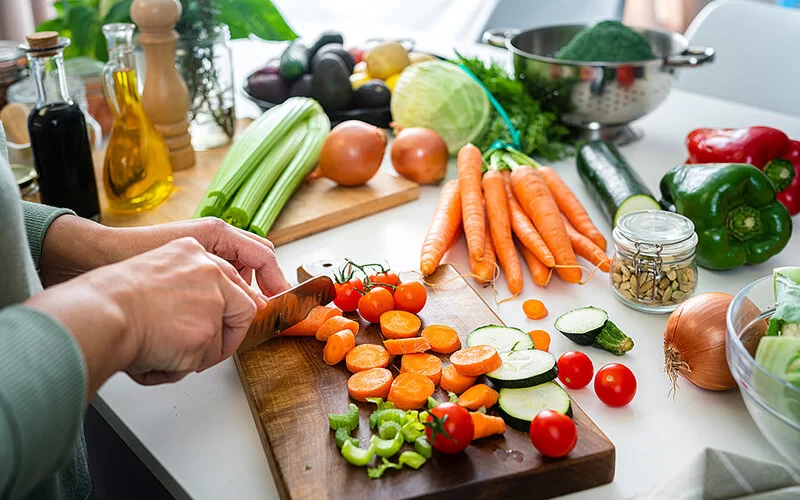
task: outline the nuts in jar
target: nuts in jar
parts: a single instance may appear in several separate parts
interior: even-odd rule
[[[656,210],[644,210],[628,213],[620,218],[614,230],[615,252],[610,271],[610,283],[618,298],[630,307],[644,312],[657,313],[669,312],[694,293],[697,283],[697,269],[694,259],[697,238],[692,221],[679,214]]]

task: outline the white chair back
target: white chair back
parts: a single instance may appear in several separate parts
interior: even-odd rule
[[[705,7],[691,23],[686,32],[691,45],[710,46],[716,50],[714,62],[695,71],[681,71],[677,88],[781,112],[800,116],[800,11],[753,1],[731,0],[717,0]]]

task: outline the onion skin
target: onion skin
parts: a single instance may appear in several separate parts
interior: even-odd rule
[[[726,359],[726,313],[733,296],[718,291],[695,296],[680,304],[670,316],[664,334],[665,370],[673,384],[672,393],[677,389],[677,376],[681,375],[697,386],[708,390],[723,391],[735,388],[736,383],[731,374]],[[742,305],[752,310],[752,319],[756,318],[761,311],[749,301]]]
[[[355,120],[349,120],[341,123],[332,129],[324,143],[320,154],[319,168],[323,176],[328,178],[342,186],[357,186],[365,184],[376,174],[383,160],[388,137],[384,130],[361,121]]]
[[[445,176],[449,157],[447,145],[443,138],[433,130],[422,127],[404,128],[398,132],[391,146],[391,157],[393,165],[398,174],[420,184],[439,184]]]

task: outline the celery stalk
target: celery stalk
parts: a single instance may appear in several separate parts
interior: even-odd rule
[[[270,149],[276,145],[288,132],[296,122],[306,118],[311,114],[323,111],[318,103],[312,99],[299,97],[289,99],[284,103],[269,110],[253,122],[233,144],[226,155],[195,213],[195,218],[204,213],[212,214],[216,211],[212,206],[227,205],[241,185],[254,171]]]
[[[317,164],[323,143],[330,130],[330,121],[324,113],[320,112],[312,117],[309,121],[309,130],[304,143],[300,150],[281,175],[264,200],[252,220],[249,230],[261,236],[265,237],[293,193],[297,190]]]
[[[245,229],[249,226],[251,220],[267,194],[293,157],[297,154],[308,132],[308,119],[293,125],[288,134],[281,142],[271,149],[255,170],[239,189],[228,207],[224,212],[222,218],[234,226]]]

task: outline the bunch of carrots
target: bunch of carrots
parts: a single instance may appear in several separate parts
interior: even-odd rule
[[[446,325],[432,324],[423,329],[419,317],[409,312],[396,310],[382,313],[380,323],[383,345],[367,343],[355,344],[360,328],[359,322],[342,316],[342,312],[334,307],[316,306],[301,323],[281,332],[280,336],[308,336],[324,342],[323,359],[330,366],[343,362],[351,374],[346,387],[350,397],[365,403],[369,397],[386,399],[402,410],[412,410],[425,406],[433,395],[437,385],[446,391],[459,395],[457,404],[473,411],[490,407],[497,403],[498,393],[484,384],[476,384],[477,377],[498,368],[503,361],[492,346],[479,346],[463,348],[456,330]],[[505,432],[505,424],[500,417],[473,414],[476,439]],[[397,377],[388,369],[392,356],[401,356]],[[450,355],[450,364],[443,367],[442,358],[429,352]]]
[[[553,169],[540,165],[523,154],[511,149],[496,150],[490,153],[488,168],[484,168],[484,159],[477,147],[468,143],[457,153],[458,178],[447,182],[442,189],[432,222],[422,245],[420,270],[424,276],[432,275],[451,245],[464,233],[466,238],[471,272],[480,283],[494,282],[498,265],[504,271],[510,294],[515,297],[523,291],[522,267],[517,248],[529,267],[535,284],[542,287],[547,285],[554,270],[564,280],[570,283],[582,283],[582,269],[577,260],[578,255],[606,273],[610,268],[605,239],[591,220],[579,200]]]

